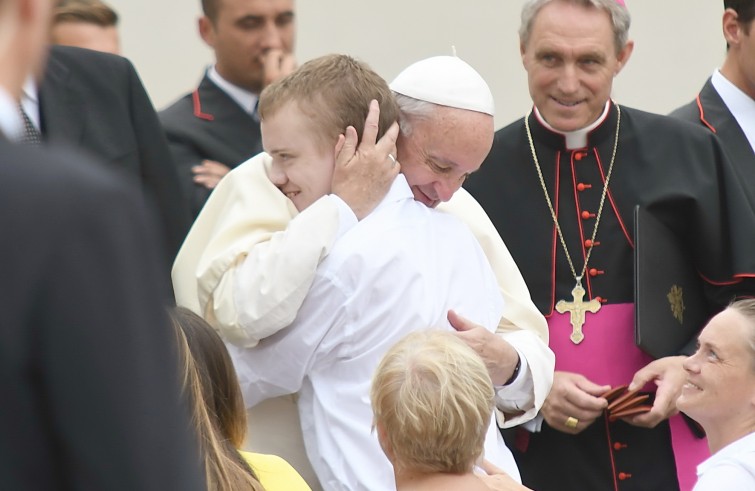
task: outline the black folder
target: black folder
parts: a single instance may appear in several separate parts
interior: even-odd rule
[[[634,213],[634,241],[635,344],[654,358],[677,355],[686,344],[697,335],[707,320],[707,303],[703,292],[702,281],[690,259],[685,253],[678,239],[667,227],[644,208],[637,206]]]

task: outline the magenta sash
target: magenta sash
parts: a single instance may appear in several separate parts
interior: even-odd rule
[[[584,339],[579,345],[575,345],[569,338],[572,331],[568,313],[563,314],[553,313],[548,319],[550,338],[550,346],[556,355],[556,370],[578,373],[584,375],[593,382],[602,385],[606,384],[614,386],[630,383],[636,372],[653,360],[650,356],[641,351],[634,343],[634,313],[633,304],[603,305],[597,314],[586,313],[586,320],[583,327]],[[669,419],[678,478],[681,491],[690,491],[696,481],[696,466],[710,455],[707,445],[707,440],[696,438],[681,416],[677,415]],[[643,390],[654,391],[654,385],[649,383]]]

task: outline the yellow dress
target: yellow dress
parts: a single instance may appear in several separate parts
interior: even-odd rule
[[[266,491],[311,491],[311,489],[300,475],[289,463],[279,456],[240,451],[241,454],[254,471]]]

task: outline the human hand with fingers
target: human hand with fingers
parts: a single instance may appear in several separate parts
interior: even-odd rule
[[[609,403],[601,395],[606,393],[611,387],[607,385],[599,385],[576,373],[556,371],[552,388],[542,407],[541,412],[549,426],[565,433],[578,434],[589,426],[602,415]]]
[[[263,84],[263,88],[293,72],[297,66],[293,53],[284,51],[283,49],[270,49],[262,55],[263,75],[264,73]]]
[[[222,178],[230,171],[229,167],[219,162],[211,160],[203,160],[201,164],[196,166],[192,167],[193,179],[194,182],[203,186],[208,189],[214,189]]]
[[[346,129],[345,135],[341,135],[336,145],[336,160],[332,182],[332,192],[341,198],[352,210],[359,221],[367,216],[386,195],[392,183],[400,171],[400,165],[396,160],[396,141],[399,129],[397,122],[378,140],[380,108],[377,101],[372,100],[366,120],[362,137],[359,143],[356,130],[351,126]]]
[[[491,491],[532,491],[531,489],[524,486],[513,479],[510,475],[487,460],[483,460],[479,468],[482,472],[476,471],[477,477],[482,480]]]
[[[676,402],[686,381],[687,376],[682,364],[686,358],[685,356],[674,356],[657,359],[650,363],[636,373],[629,387],[630,390],[638,390],[652,381],[656,385],[657,389],[651,410],[638,415],[622,418],[626,422],[638,427],[652,428],[677,413]]]
[[[513,346],[501,337],[450,310],[447,315],[449,322],[456,331],[456,335],[476,352],[483,360],[495,385],[504,385],[514,374],[519,361],[519,354]]]

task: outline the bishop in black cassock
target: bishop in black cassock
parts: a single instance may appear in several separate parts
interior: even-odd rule
[[[550,345],[556,354],[556,370],[582,374],[592,382],[614,386],[630,383],[635,372],[653,360],[633,343],[633,310],[632,217],[635,204],[645,206],[681,239],[707,287],[712,308],[720,308],[735,294],[754,294],[752,278],[755,274],[755,214],[738,177],[714,136],[688,124],[622,106],[616,154],[595,242],[584,279],[585,300],[597,299],[601,305],[599,312],[585,314],[584,339],[577,345],[570,338],[572,331],[568,312],[561,314],[554,310],[558,300],[571,300],[575,280],[561,245],[533,159],[523,118],[497,132],[492,151],[480,171],[470,178],[466,187],[483,206],[509,248],[528,285],[534,302],[549,321]],[[704,440],[695,437],[686,423],[678,415],[652,429],[640,428],[624,421],[608,422],[603,417],[575,436],[542,422],[542,431],[517,435],[517,457],[524,483],[539,490],[680,490],[677,471],[694,479],[694,468],[708,452]],[[527,118],[546,187],[576,269],[580,270],[587,256],[614,147],[620,108],[609,100],[601,122],[588,134],[585,147],[570,149],[563,135],[548,128],[535,111]]]

